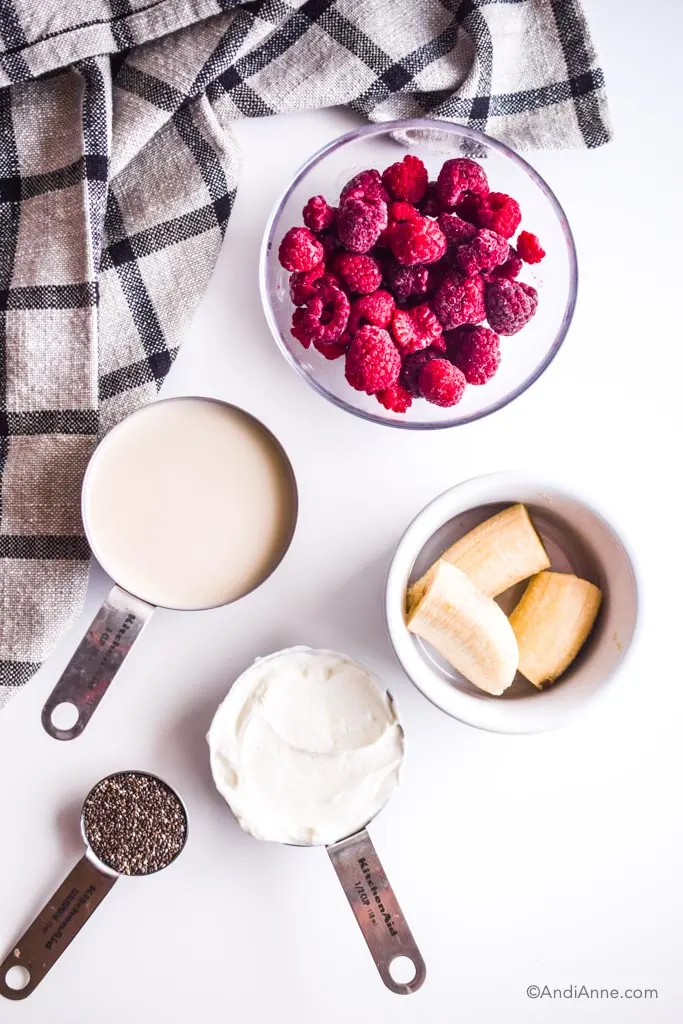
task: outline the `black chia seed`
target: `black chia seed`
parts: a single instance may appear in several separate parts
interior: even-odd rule
[[[176,793],[160,779],[142,772],[121,772],[103,779],[93,787],[86,799],[83,809],[83,828],[86,840],[93,852],[106,866],[120,874],[129,875],[144,875],[155,872],[169,865],[182,850],[187,834],[187,818],[182,804]]]

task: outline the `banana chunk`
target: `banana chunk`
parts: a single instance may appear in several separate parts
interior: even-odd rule
[[[445,561],[439,561],[433,568],[421,598],[409,614],[407,624],[409,630],[429,642],[452,666],[477,687],[493,695],[500,695],[512,684],[517,670],[519,654],[515,635],[508,619],[493,599],[482,593],[462,570]]]
[[[566,670],[577,655],[591,632],[601,604],[602,594],[597,586],[574,575],[543,571],[530,581],[521,599],[510,616],[510,622],[517,639],[519,650],[519,671],[537,688],[554,681]]]
[[[458,566],[487,597],[495,597],[513,585],[549,567],[550,560],[524,505],[516,504],[489,518],[459,539],[443,553],[440,560]],[[408,612],[419,601],[428,585],[438,563],[434,564],[408,591],[407,600]]]

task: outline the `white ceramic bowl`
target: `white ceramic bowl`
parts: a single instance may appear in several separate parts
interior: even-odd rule
[[[633,559],[607,517],[583,496],[549,480],[530,474],[509,472],[474,478],[450,489],[430,503],[409,526],[397,548],[388,575],[386,590],[386,618],[392,645],[407,675],[431,702],[462,722],[490,731],[510,733],[538,732],[564,725],[595,698],[607,690],[633,643],[638,617],[638,588]],[[518,501],[525,504],[547,548],[553,570],[575,573],[596,583],[603,590],[603,604],[593,632],[579,656],[557,683],[539,692],[520,675],[502,697],[491,696],[472,685],[419,638],[406,628],[405,591],[452,542],[489,516]],[[526,584],[520,584],[497,599],[507,613],[513,608]]]

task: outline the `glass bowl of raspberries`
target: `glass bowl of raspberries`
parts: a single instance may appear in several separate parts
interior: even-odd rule
[[[504,407],[537,380],[558,352],[573,316],[577,286],[576,252],[569,224],[557,199],[539,174],[513,150],[477,131],[458,125],[421,119],[366,126],[337,139],[312,156],[295,176],[268,220],[261,252],[260,280],[263,305],[271,331],[285,357],[314,389],[340,408],[373,422],[409,429],[445,428],[473,421]]]

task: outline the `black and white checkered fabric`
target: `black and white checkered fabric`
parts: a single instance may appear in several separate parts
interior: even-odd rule
[[[235,119],[346,104],[375,121],[421,116],[464,122],[520,148],[598,146],[609,139],[603,80],[578,0],[110,0],[0,0],[0,705],[33,674],[83,605],[89,554],[79,515],[79,490],[84,469],[100,432],[158,393],[216,260],[235,196],[240,159],[229,125]]]

